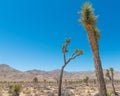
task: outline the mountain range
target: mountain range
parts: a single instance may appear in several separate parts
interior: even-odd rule
[[[34,77],[37,77],[39,81],[40,80],[46,80],[44,79],[49,80],[54,80],[59,78],[60,73],[60,69],[49,71],[35,70],[37,69],[31,70],[30,70],[23,72],[15,69],[6,64],[0,64],[0,81],[29,81],[33,80]],[[78,79],[82,79],[86,77],[87,76],[92,79],[95,79],[96,78],[95,73],[95,71],[88,71],[74,72],[70,72],[64,71],[64,76],[63,76],[64,78],[62,79],[71,79],[73,80]],[[114,71],[114,77],[116,80],[120,80],[120,72],[118,71]],[[105,74],[105,71],[104,72]]]

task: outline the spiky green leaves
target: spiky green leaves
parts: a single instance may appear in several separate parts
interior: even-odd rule
[[[67,38],[65,43],[62,47],[62,51],[64,55],[64,59],[65,65],[69,63],[70,61],[83,54],[83,51],[82,50],[77,48],[73,53],[70,58],[66,61],[66,54],[68,51],[68,49],[67,48],[70,43],[71,40],[68,38]]]
[[[68,52],[67,47],[70,43],[70,38],[68,38],[67,37],[66,42],[62,47],[62,52],[64,53]]]
[[[66,51],[66,45],[63,45],[62,48],[62,52],[65,53]]]
[[[107,76],[110,80],[113,79],[114,74],[113,71],[114,71],[113,68],[111,68],[108,70],[107,68],[106,73],[106,78]]]
[[[85,2],[83,5],[81,12],[78,13],[81,15],[81,19],[78,21],[80,22],[85,26],[83,27],[88,28],[89,25],[92,29],[92,30],[94,33],[95,38],[98,40],[100,39],[100,35],[99,30],[96,26],[96,22],[97,16],[95,16],[94,11],[94,9],[93,9],[91,4],[89,2]],[[86,30],[89,31],[89,29]]]
[[[111,73],[111,77],[113,80],[114,74],[114,69],[112,67],[109,69]]]
[[[80,49],[76,49],[75,52],[77,55],[82,55],[83,53],[84,52]]]
[[[96,24],[96,20],[97,16],[94,15],[92,5],[88,2],[84,3],[84,4],[82,8],[82,12],[81,10],[80,14],[82,17],[80,20],[80,22],[84,23],[82,24],[86,24],[95,25]]]
[[[95,27],[94,30],[95,36],[98,41],[100,38],[100,33],[99,29]]]
[[[114,70],[111,66],[110,71],[113,73]]]
[[[70,42],[70,38],[67,38],[66,40],[66,44],[69,44]]]
[[[62,47],[62,52],[64,53],[68,52],[67,46],[69,45],[71,40],[68,38],[67,37],[66,42]],[[78,56],[83,54],[83,51],[77,48],[74,53],[74,55],[78,55]]]
[[[72,55],[70,59],[72,60],[76,58],[78,56],[79,56],[83,54],[83,50],[77,48]]]
[[[106,75],[105,73],[106,77],[110,78],[110,74],[108,69],[106,69]]]
[[[21,85],[10,85],[9,88],[10,89],[15,92],[17,91],[18,93],[21,89]]]

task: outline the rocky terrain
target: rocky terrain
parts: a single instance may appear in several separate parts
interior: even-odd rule
[[[24,72],[22,72],[13,68],[6,64],[0,64],[0,96],[12,96],[13,92],[13,88],[11,86],[19,85],[20,87],[20,92],[19,90],[20,96],[57,96],[58,90],[58,82],[60,71],[60,70],[47,71],[35,70],[31,70]],[[62,96],[93,96],[98,92],[97,87],[96,79],[94,71],[74,72],[66,72],[65,70],[64,75],[62,87]],[[114,72],[115,78],[115,83],[114,81],[116,91],[119,95],[117,96],[120,96],[120,72],[116,71]],[[112,93],[112,89],[110,81],[106,80],[107,90]],[[83,79],[87,76],[89,77],[89,81],[87,83],[83,81],[85,80]],[[34,81],[34,78],[37,77],[38,81]]]
[[[36,82],[38,83],[32,82],[0,82],[0,96],[15,96],[11,94],[13,94],[13,90],[12,92],[10,86],[13,85],[20,85],[21,87],[19,92],[20,96],[58,96],[58,86],[57,82],[51,82],[48,81],[44,82]],[[64,80],[62,87],[62,96],[95,96],[95,93],[96,95],[98,91],[97,88],[97,84],[93,82],[88,82],[88,85],[86,85],[86,83],[79,81],[80,82],[74,81],[69,81],[65,82]],[[120,82],[115,82],[115,85],[116,91],[119,95],[117,96],[120,96]],[[108,92],[112,93],[112,88],[110,82],[107,82],[107,88]],[[112,96],[114,96],[113,94]]]

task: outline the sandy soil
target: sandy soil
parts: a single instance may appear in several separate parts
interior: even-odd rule
[[[10,88],[9,87],[10,85],[14,85],[18,84],[22,86],[20,92],[20,96],[57,96],[58,88],[58,87],[57,83],[53,82],[54,83],[44,83],[46,84],[42,83],[9,83],[5,82],[7,83],[2,82],[1,84],[0,82],[0,96],[12,96],[12,92],[10,92]],[[93,83],[89,83],[88,86],[84,83],[78,83],[74,82],[72,83],[63,83],[62,90],[62,94],[63,92],[62,96],[94,96],[94,94],[96,94],[98,92],[97,87],[97,85]],[[115,87],[117,92],[119,93],[120,91],[120,83],[115,83]],[[112,88],[110,83],[107,83],[107,89],[111,92],[112,92]]]

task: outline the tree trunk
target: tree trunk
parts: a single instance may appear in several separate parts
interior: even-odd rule
[[[17,91],[15,91],[14,96],[19,96],[19,92]]]
[[[60,77],[59,81],[59,85],[58,96],[61,96],[61,90],[62,84],[62,80],[64,69],[64,65],[61,69]]]
[[[103,70],[101,65],[101,61],[99,56],[99,52],[98,43],[97,39],[95,35],[94,28],[92,26],[88,25],[86,28],[88,33],[88,36],[89,40],[93,55],[95,68],[97,79],[98,84],[99,96],[107,96],[106,86],[105,83],[104,79]]]
[[[101,57],[98,56],[94,57],[95,66],[96,70],[96,73],[98,85],[99,92],[99,96],[107,96],[106,91],[106,85],[105,84],[103,72],[101,64],[100,58]]]
[[[115,96],[117,95],[115,89],[113,82],[113,80],[111,80],[112,88],[113,88],[113,92]]]

